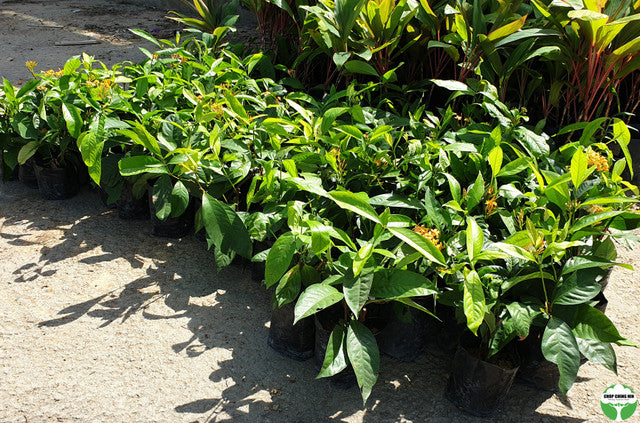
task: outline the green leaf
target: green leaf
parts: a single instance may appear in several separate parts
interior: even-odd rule
[[[170,177],[167,175],[161,175],[155,183],[152,190],[152,199],[156,215],[159,219],[164,221],[171,213],[171,193],[173,188]]]
[[[581,229],[586,227],[591,226],[603,220],[614,217],[626,212],[623,210],[616,210],[614,211],[608,211],[590,214],[579,219],[570,227],[569,232],[574,233]]]
[[[304,318],[314,314],[342,300],[345,297],[337,289],[330,285],[322,284],[312,284],[303,291],[298,300],[295,307],[295,317],[294,324],[295,324]]]
[[[523,337],[527,337],[529,334],[530,328],[534,318],[541,314],[541,312],[530,305],[517,302],[512,302],[505,305],[511,317],[511,323],[514,330],[517,335]]]
[[[189,193],[186,187],[181,181],[177,181],[174,186],[171,193],[171,217],[177,217],[183,214],[188,207],[189,201]]]
[[[249,233],[242,220],[236,212],[227,205],[205,193],[202,198],[202,218],[208,237],[219,251],[224,254],[236,253],[246,258],[251,259],[252,245]]]
[[[323,363],[320,372],[316,378],[330,377],[338,373],[347,368],[348,365],[346,353],[346,334],[345,327],[338,323],[330,335]]]
[[[369,64],[363,61],[356,60],[352,60],[344,63],[344,68],[351,73],[368,75],[377,77],[379,76],[376,70]]]
[[[430,81],[439,87],[447,89],[451,91],[455,91],[464,92],[468,91],[468,86],[462,82],[454,80],[449,80],[431,79]]]
[[[278,307],[281,307],[286,304],[295,301],[300,291],[302,284],[300,266],[296,264],[288,271],[284,275],[279,282],[276,288],[275,295]]]
[[[165,165],[159,160],[150,156],[129,156],[131,157],[126,157],[120,160],[118,164],[119,169],[122,176],[131,176],[144,173],[161,174],[165,174],[169,173]]]
[[[368,261],[372,254],[373,250],[373,244],[368,243],[363,246],[359,250],[354,258],[352,268],[354,276],[356,277],[360,274],[364,267],[366,262]]]
[[[446,265],[444,257],[439,249],[433,244],[430,241],[413,231],[405,228],[401,228],[389,227],[388,230],[394,235],[409,245],[426,258],[431,261],[444,266]]]
[[[602,342],[614,342],[623,345],[634,345],[621,336],[615,326],[605,314],[591,306],[584,304],[579,307],[574,319],[574,324],[573,331],[576,337],[588,340],[594,340]]]
[[[563,321],[556,317],[552,316],[545,329],[542,340],[542,352],[545,358],[549,361],[557,364],[560,376],[559,381],[559,388],[564,395],[566,394],[576,380],[578,371],[580,364],[580,352],[576,338],[572,332],[570,327]]]
[[[576,190],[588,176],[588,159],[586,154],[579,147],[574,154],[571,160],[571,164],[570,169],[571,179]]]
[[[390,274],[383,272],[376,272],[371,289],[370,295],[376,298],[383,299],[396,299],[434,295],[438,292],[434,283],[423,275],[409,270],[390,270]]]
[[[601,289],[601,285],[594,280],[590,280],[587,278],[579,278],[579,273],[576,272],[561,278],[556,286],[552,295],[552,303],[560,305],[576,305],[588,302],[599,293]]]
[[[371,198],[370,200],[370,204],[375,206],[403,208],[423,210],[425,206],[417,199],[393,193],[389,193],[387,194],[381,194]]]
[[[471,262],[474,263],[474,258],[478,256],[482,252],[482,248],[484,243],[484,237],[483,233],[481,229],[473,217],[467,217],[466,241],[467,253]]]
[[[375,263],[373,259],[369,259],[359,276],[354,276],[350,274],[345,275],[343,282],[343,291],[345,300],[347,304],[356,317],[359,317],[361,311],[368,300],[374,277]]]
[[[379,217],[371,205],[370,205],[368,196],[364,192],[356,193],[348,191],[332,191],[327,194],[334,202],[344,209],[352,211],[364,217],[377,223],[381,223]]]
[[[238,116],[243,120],[248,122],[248,115],[245,109],[235,96],[230,92],[225,93],[225,98],[230,107],[235,113]]]
[[[484,180],[481,173],[479,173],[474,183],[469,187],[467,195],[467,210],[472,211],[480,202],[484,193]]]
[[[368,328],[358,321],[353,320],[349,322],[346,339],[347,354],[356,376],[357,381],[362,394],[363,402],[365,404],[377,380],[379,368],[379,352],[375,338]]]
[[[30,141],[21,148],[18,153],[18,164],[25,164],[27,160],[31,158],[37,151],[40,145],[39,141]]]
[[[492,174],[496,177],[500,172],[503,160],[503,151],[500,146],[496,146],[489,152],[488,157],[489,163],[492,169]]]
[[[615,352],[610,343],[593,340],[588,340],[577,337],[577,341],[580,352],[591,362],[595,364],[601,364],[606,368],[617,374],[617,360]]]
[[[154,37],[148,33],[142,30],[134,29],[129,29],[129,31],[130,31],[136,35],[152,43],[158,47],[162,46],[160,42]]]
[[[345,63],[351,56],[352,52],[337,52],[333,54],[333,60],[336,65],[339,69],[341,69]]]
[[[486,309],[484,291],[481,279],[475,270],[471,270],[467,274],[464,281],[464,289],[463,300],[464,312],[467,318],[467,325],[470,331],[476,335],[478,330],[484,319]]]
[[[81,116],[80,109],[73,105],[63,102],[62,107],[63,117],[66,123],[67,128],[69,133],[72,137],[76,139],[79,137],[82,130],[83,122]]]
[[[265,283],[267,288],[269,288],[278,282],[289,268],[294,255],[296,252],[296,242],[294,234],[290,232],[287,232],[279,237],[272,246],[268,253],[265,265]]]

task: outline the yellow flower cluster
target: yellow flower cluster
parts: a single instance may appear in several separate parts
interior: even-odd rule
[[[44,76],[55,76],[56,78],[60,78],[64,73],[64,71],[60,69],[57,70],[59,71],[55,71],[52,69],[50,69],[44,72]]]
[[[444,245],[439,241],[440,231],[434,228],[427,228],[421,225],[418,225],[413,228],[413,231],[424,237],[434,245],[440,250],[444,249]]]
[[[37,66],[37,62],[33,61],[30,60],[25,63],[25,65],[30,72],[33,72],[34,68]]]
[[[609,171],[609,164],[608,159],[598,152],[597,152],[589,148],[587,152],[588,156],[588,166],[596,166],[597,170],[601,172],[605,172]]]
[[[595,205],[591,205],[587,208],[587,212],[591,214],[600,213],[606,211],[601,206]]]
[[[493,186],[491,186],[488,190],[487,194],[488,194],[487,198],[485,202],[485,215],[491,215],[497,209],[498,203],[497,205],[495,190]]]
[[[115,83],[112,79],[106,79],[98,81],[91,78],[86,84],[90,88],[93,95],[100,100],[104,100],[108,98]]]

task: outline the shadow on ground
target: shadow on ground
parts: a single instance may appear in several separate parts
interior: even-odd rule
[[[40,256],[36,262],[27,264],[15,272],[13,283],[27,283],[52,272],[48,267],[71,256],[86,255],[78,262],[89,265],[103,264],[115,260],[126,260],[133,268],[142,269],[144,258],[153,262],[137,280],[119,280],[121,288],[64,308],[56,319],[40,322],[40,326],[53,328],[70,323],[84,316],[96,319],[101,327],[123,321],[140,312],[147,320],[186,318],[191,337],[188,341],[174,343],[167,354],[186,354],[187,358],[199,356],[214,348],[230,350],[230,359],[217,363],[219,368],[211,373],[192,376],[207,379],[213,384],[227,380],[231,381],[221,393],[173,406],[178,415],[196,415],[199,421],[216,421],[222,411],[236,421],[257,421],[316,422],[347,418],[361,412],[362,404],[357,388],[341,391],[322,380],[316,381],[312,362],[295,362],[280,356],[266,346],[270,308],[268,295],[260,284],[252,279],[250,270],[234,266],[218,272],[205,245],[191,236],[180,240],[169,240],[150,237],[147,222],[119,220],[115,212],[107,210],[100,202],[98,194],[86,188],[78,197],[62,202],[46,202],[38,198],[37,193],[15,182],[0,186],[0,218],[4,218],[0,236],[8,245],[40,244]],[[459,421],[498,422],[579,421],[540,414],[535,410],[553,394],[515,385],[494,417],[489,419],[474,419],[459,411],[443,397],[450,356],[439,348],[435,339],[414,363],[403,363],[384,356],[378,382],[360,419],[365,422],[418,421],[441,422]],[[159,315],[147,310],[151,304],[160,300],[173,311],[169,314]],[[27,224],[28,233],[12,235],[11,226]],[[211,304],[197,300],[215,293],[215,302]],[[42,234],[61,233],[57,239],[39,239]],[[268,398],[256,394],[265,391],[269,393]],[[87,254],[97,248],[99,253]]]

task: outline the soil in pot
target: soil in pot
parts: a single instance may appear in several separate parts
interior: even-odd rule
[[[330,336],[332,331],[343,315],[343,307],[341,303],[336,304],[315,314],[315,338],[314,361],[315,370],[318,372],[321,370]],[[350,367],[337,374],[328,378],[331,385],[340,389],[349,389],[357,385],[357,380],[352,368]]]
[[[272,348],[279,353],[289,358],[300,361],[306,360],[314,356],[315,337],[315,325],[312,318],[306,318],[293,325],[295,301],[282,306],[273,310],[271,316],[271,321],[267,343]]]
[[[481,360],[472,354],[462,346],[458,346],[454,356],[448,384],[445,393],[446,397],[457,406],[469,414],[485,417],[491,415],[504,399],[508,393],[518,370],[515,359],[506,355],[498,358],[494,356],[496,364]]]
[[[120,197],[116,202],[116,206],[118,215],[121,219],[132,220],[141,220],[148,219],[150,214],[148,202],[148,198],[145,194],[141,198],[136,198],[133,193],[133,187],[131,183],[127,181],[124,184]]]
[[[34,189],[39,189],[39,188],[33,163],[32,159],[23,164],[19,165],[18,174],[18,180],[28,187]]]
[[[79,181],[77,173],[71,167],[57,168],[52,168],[44,167],[34,164],[33,167],[35,170],[40,196],[44,199],[49,200],[60,200],[72,197],[79,191]]]
[[[405,362],[410,362],[416,359],[421,352],[425,342],[425,334],[428,315],[422,311],[393,302],[385,304],[382,309],[382,317],[386,324],[384,328],[380,332],[378,336],[378,344],[381,351],[392,357]]]

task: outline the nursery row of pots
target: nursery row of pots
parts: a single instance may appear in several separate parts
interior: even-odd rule
[[[330,87],[319,99],[301,90],[283,66],[273,66],[263,53],[243,55],[230,48],[215,49],[217,40],[206,33],[186,40],[156,42],[161,48],[140,64],[123,63],[109,68],[87,56],[71,58],[59,72],[41,72],[20,89],[4,79],[0,96],[0,148],[5,178],[19,167],[24,178],[32,162],[44,198],[70,195],[87,174],[122,217],[149,210],[155,222],[169,222],[169,229],[153,229],[156,235],[203,233],[219,269],[239,258],[265,264],[260,278],[273,293],[273,304],[294,326],[317,316],[315,340],[320,377],[335,377],[352,371],[365,403],[377,381],[381,349],[403,360],[415,355],[409,344],[390,342],[379,336],[392,321],[416,310],[435,321],[451,314],[444,333],[454,344],[469,339],[468,350],[476,359],[504,363],[517,343],[524,342],[557,369],[557,387],[565,394],[576,379],[582,356],[616,371],[614,345],[632,345],[597,306],[604,278],[616,263],[616,243],[637,242],[631,230],[640,226],[640,215],[631,209],[639,190],[621,176],[630,162],[628,127],[619,118],[572,124],[552,136],[527,123],[527,117],[502,102],[495,87],[479,78],[463,81],[432,81],[452,96],[439,110],[427,111],[423,104],[372,103],[385,87],[372,83]],[[284,347],[272,337],[273,348],[300,358],[310,355],[310,349]],[[41,179],[49,170],[65,176],[71,187]],[[456,364],[450,381],[468,383]],[[327,310],[340,311],[323,322]],[[469,390],[450,388],[450,395]],[[615,144],[622,159],[611,153]],[[307,333],[296,340],[311,340]]]

